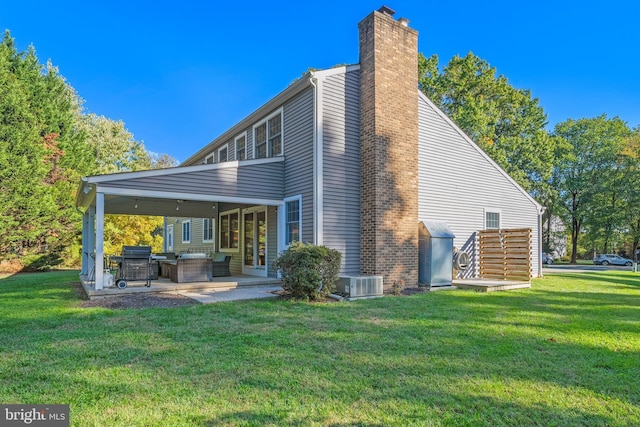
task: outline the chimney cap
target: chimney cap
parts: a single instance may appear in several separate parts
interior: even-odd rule
[[[391,16],[392,16],[395,14],[395,10],[392,9],[385,5],[383,5],[379,10],[378,8],[378,12]]]

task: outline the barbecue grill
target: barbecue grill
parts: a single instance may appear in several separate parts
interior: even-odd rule
[[[152,277],[153,273],[151,263],[151,246],[123,246],[121,257],[117,257],[118,267],[115,284],[118,288],[123,289],[127,287],[127,281],[146,281],[146,287],[150,287]]]

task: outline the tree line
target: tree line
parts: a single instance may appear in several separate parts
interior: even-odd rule
[[[167,155],[153,155],[146,150],[143,143],[135,140],[122,121],[116,121],[84,111],[83,101],[50,61],[44,65],[39,62],[33,45],[25,51],[18,51],[9,31],[5,31],[0,47],[0,262],[5,270],[24,268],[48,268],[56,265],[77,266],[80,257],[81,213],[75,209],[75,193],[81,177],[91,175],[148,169],[175,165],[176,161]],[[161,243],[161,219],[154,217],[107,216],[105,226],[105,241],[117,248],[127,241],[131,244],[151,244],[159,248]],[[148,232],[132,237],[128,231],[131,220]]]
[[[640,127],[632,128],[618,117],[609,118],[605,114],[594,118],[568,119],[547,131],[548,120],[540,101],[527,90],[515,88],[485,60],[470,53],[463,57],[455,56],[441,68],[437,56],[419,55],[419,88],[499,165],[545,207],[544,250],[554,251],[553,233],[569,236],[571,260],[597,252],[631,252],[638,246],[640,238]],[[15,262],[22,266],[44,268],[61,264],[76,266],[80,255],[81,214],[75,207],[75,194],[79,180],[83,176],[175,166],[177,161],[168,155],[153,155],[126,128],[124,123],[85,111],[80,97],[52,63],[40,64],[32,46],[22,52],[18,51],[9,31],[5,31],[0,48],[0,263]],[[115,253],[124,244],[147,244],[160,251],[162,240],[161,217],[107,216],[105,226],[105,253]],[[554,220],[563,226],[554,228]]]

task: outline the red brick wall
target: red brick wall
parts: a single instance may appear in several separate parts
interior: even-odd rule
[[[361,146],[361,275],[380,275],[384,277],[385,289],[389,289],[395,281],[403,281],[408,287],[418,283],[418,93],[417,32],[388,15],[378,12],[374,12],[360,22]]]

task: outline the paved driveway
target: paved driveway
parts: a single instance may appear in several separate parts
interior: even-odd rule
[[[565,272],[581,272],[604,271],[614,270],[627,271],[631,271],[633,267],[621,266],[614,266],[610,265],[606,266],[600,265],[585,265],[577,264],[579,265],[563,264],[554,264],[550,265],[543,265],[543,274],[549,274]]]

